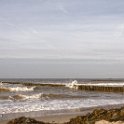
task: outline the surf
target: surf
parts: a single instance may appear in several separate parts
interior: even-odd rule
[[[35,86],[33,87],[0,87],[0,92],[14,92],[25,91],[23,92],[30,91],[34,91]]]

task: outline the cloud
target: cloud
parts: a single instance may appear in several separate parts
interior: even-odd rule
[[[89,0],[88,1],[82,0],[46,0],[48,1],[39,0],[35,1],[31,0],[26,0],[18,1],[9,3],[6,1],[0,1],[0,47],[1,45],[0,52],[0,57],[2,58],[6,57],[25,58],[58,58],[89,59],[116,59],[117,57],[122,60],[124,59],[122,55],[124,47],[123,41],[124,39],[123,35],[124,31],[124,27],[123,23],[124,19],[123,13],[124,11],[123,7],[124,3],[122,0],[118,2],[110,0],[101,1],[97,0],[93,1]]]
[[[63,13],[68,15],[69,13],[70,12],[66,9],[68,8],[65,8],[60,2],[58,6],[57,4],[58,9]]]

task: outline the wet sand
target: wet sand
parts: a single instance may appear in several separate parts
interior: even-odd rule
[[[54,122],[54,123],[64,123],[64,122],[68,122],[71,118],[74,118],[77,117],[78,115],[81,115],[85,113],[76,113],[76,114],[61,114],[61,115],[48,115],[48,116],[37,117],[35,119],[39,121],[43,121],[43,122],[49,122],[49,123],[53,123]],[[9,120],[3,120],[3,121],[1,119],[0,124],[7,124],[7,123]],[[11,120],[11,119],[10,119]]]

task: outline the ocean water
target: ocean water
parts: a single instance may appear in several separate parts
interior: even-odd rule
[[[42,111],[42,112],[47,111],[47,114],[52,113],[54,113],[50,111],[59,111],[60,113],[66,111],[64,112],[71,111],[80,111],[83,109],[93,107],[109,105],[113,105],[124,104],[124,97],[123,93],[113,93],[97,92],[83,91],[75,89],[71,87],[69,87],[69,83],[71,83],[72,85],[72,80],[38,80],[34,79],[30,80],[16,80],[12,79],[14,80],[6,80],[12,82],[17,81],[21,83],[17,84],[3,83],[1,81],[0,85],[0,89],[2,90],[0,93],[0,111],[1,119],[4,115],[8,114],[17,113],[31,112],[35,112]],[[40,83],[51,84],[49,83],[56,84],[60,84],[60,85],[60,86],[25,86],[22,84],[23,82]],[[91,84],[93,82],[91,81],[87,81],[81,80],[78,82],[83,83],[87,83]],[[110,83],[106,81],[105,81],[104,83]],[[63,84],[63,86],[62,87],[61,84]],[[115,82],[118,83],[120,82]]]

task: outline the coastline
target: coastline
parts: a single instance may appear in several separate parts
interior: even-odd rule
[[[84,115],[84,113],[74,113],[70,114],[61,114],[57,115],[59,114],[49,115],[38,117],[34,117],[35,120],[40,121],[51,123],[60,123],[61,124],[62,123],[69,122],[71,118],[75,118],[75,117]],[[12,119],[7,119],[9,120],[0,120],[0,124],[6,124]]]
[[[98,107],[94,107],[87,109],[85,109],[79,112],[64,113],[61,113],[57,114],[59,113],[54,114],[41,116],[37,117],[30,117],[33,118],[38,121],[42,121],[46,123],[58,123],[56,124],[60,123],[59,124],[68,122],[71,120],[69,119],[75,118],[79,116],[84,116],[88,114],[88,113],[92,113],[94,110],[99,109],[106,109],[107,111],[111,109],[117,109],[124,106],[123,104],[120,104],[120,105],[102,106]],[[7,119],[5,120],[0,120],[0,124],[7,124],[7,122],[10,122],[8,121],[13,120],[11,119]],[[12,119],[14,119],[18,117],[13,116],[15,117]],[[103,124],[100,122],[97,123],[99,124],[99,123]],[[27,116],[25,117],[29,117],[31,116]],[[27,113],[30,114],[30,113],[31,112]]]

